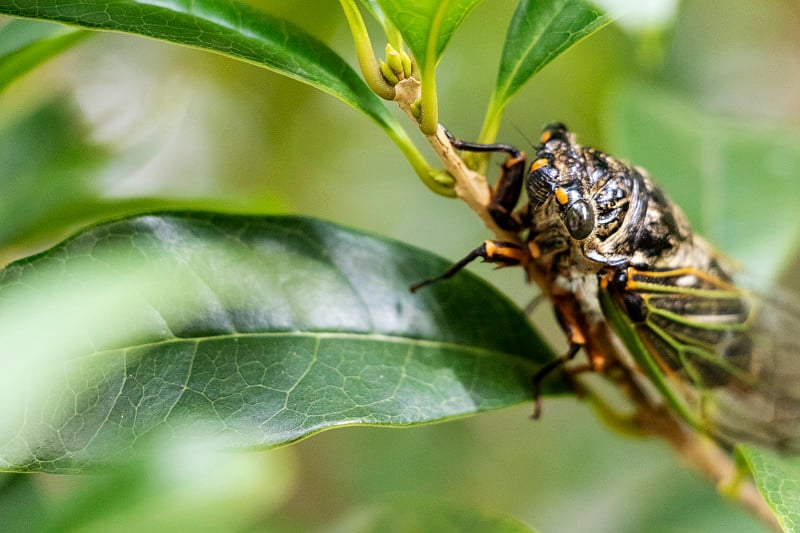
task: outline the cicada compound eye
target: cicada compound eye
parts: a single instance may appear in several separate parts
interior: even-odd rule
[[[564,216],[564,222],[569,233],[574,240],[584,240],[592,233],[595,223],[595,218],[594,209],[588,201],[580,199],[570,204]]]

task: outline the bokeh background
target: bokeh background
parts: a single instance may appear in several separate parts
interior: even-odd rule
[[[488,235],[464,204],[433,195],[421,184],[392,142],[368,119],[321,92],[253,66],[202,52],[124,35],[98,34],[4,90],[0,111],[0,183],[6,182],[0,201],[0,264],[42,249],[94,219],[156,206],[196,207],[236,212],[306,214],[395,238],[457,260]],[[25,530],[59,524],[91,530],[182,530],[193,524],[173,515],[185,508],[195,515],[197,529],[300,531],[357,530],[373,505],[418,500],[454,502],[507,513],[544,532],[762,531],[761,526],[681,464],[664,442],[618,436],[602,425],[587,406],[573,398],[548,398],[542,421],[530,422],[528,405],[447,423],[403,429],[346,428],[325,432],[283,449],[218,457],[165,450],[151,464],[100,477],[2,476],[0,514],[7,527]],[[688,203],[704,194],[693,161],[680,141],[741,134],[742,143],[759,154],[776,145],[778,173],[797,172],[800,154],[800,5],[790,0],[698,0],[682,2],[645,2],[555,60],[534,78],[508,108],[498,140],[529,148],[545,123],[559,119],[579,134],[580,140],[654,169],[685,169],[663,180],[672,196]],[[479,5],[453,39],[438,69],[440,120],[461,139],[476,138],[491,93],[506,27],[516,3],[510,0],[492,0]],[[354,63],[349,32],[336,2],[260,0],[257,6],[294,21]],[[519,273],[477,265],[471,270],[491,280],[523,307],[536,295]],[[557,351],[564,346],[545,304],[533,316]],[[751,246],[786,248],[779,265],[784,271],[794,243],[780,243],[781,233]],[[745,246],[729,251],[746,264],[756,253]],[[642,124],[641,143],[631,142],[630,121]],[[687,209],[697,225],[704,226],[702,207]]]

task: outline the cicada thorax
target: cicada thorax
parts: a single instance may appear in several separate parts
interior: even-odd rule
[[[582,258],[579,267],[595,272],[608,267],[639,263],[660,267],[682,264],[692,256],[692,233],[685,216],[644,171],[592,148],[584,147],[574,142],[574,137],[559,123],[546,128],[527,182],[531,225],[528,238],[534,255],[542,258],[542,262],[560,262],[574,266],[576,258]]]

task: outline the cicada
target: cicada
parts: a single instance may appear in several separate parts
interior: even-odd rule
[[[569,342],[568,353],[549,364],[534,378],[537,398],[540,378],[584,349],[591,369],[602,373],[617,365],[650,382],[664,403],[692,427],[728,445],[741,442],[766,446],[788,453],[800,453],[800,340],[800,308],[787,298],[766,297],[737,283],[738,267],[693,232],[683,212],[642,169],[575,142],[575,137],[561,122],[545,126],[530,167],[522,151],[505,144],[481,145],[449,138],[457,150],[507,153],[488,209],[500,228],[519,233],[522,244],[489,239],[441,276],[416,285],[414,290],[433,281],[449,277],[478,257],[501,266],[518,265],[535,269]],[[607,343],[597,338],[605,330],[618,337],[629,353],[624,355],[607,353]],[[514,210],[525,187],[528,203]]]

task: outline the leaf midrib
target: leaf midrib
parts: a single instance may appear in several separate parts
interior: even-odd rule
[[[340,339],[362,341],[366,340],[400,344],[411,344],[422,347],[450,349],[481,357],[496,357],[503,358],[521,363],[533,369],[539,368],[534,362],[507,352],[447,341],[437,341],[405,336],[374,333],[367,333],[363,334],[348,332],[322,331],[318,332],[285,331],[281,332],[231,333],[216,335],[189,337],[175,337],[163,340],[133,344],[122,347],[96,350],[81,357],[90,357],[108,353],[134,350],[151,347],[158,347],[171,344],[190,343],[198,343],[210,341],[246,338],[302,338],[325,339]]]

